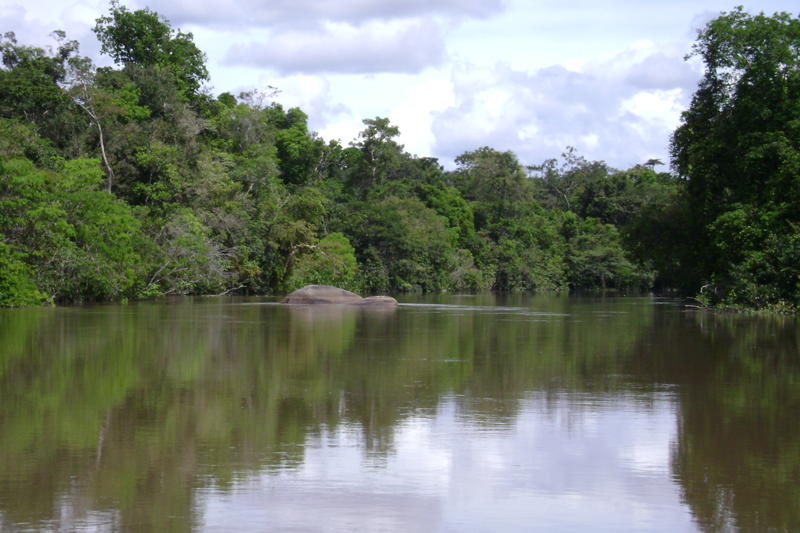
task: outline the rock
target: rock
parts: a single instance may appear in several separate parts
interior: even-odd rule
[[[389,307],[398,305],[394,298],[386,296],[372,296],[367,298],[363,298],[355,293],[336,287],[324,285],[308,285],[289,294],[282,301],[282,303],[291,304],[340,304],[364,306]]]
[[[389,306],[394,306],[398,305],[397,300],[391,297],[387,296],[369,296],[371,297],[363,298],[360,302],[356,302],[355,305],[364,306],[380,306],[384,307]]]
[[[336,287],[324,285],[308,285],[291,293],[282,300],[282,303],[293,304],[348,304],[357,303],[363,300],[363,298],[352,292]]]

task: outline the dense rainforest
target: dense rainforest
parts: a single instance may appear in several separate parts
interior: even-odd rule
[[[274,293],[313,283],[332,284],[363,292],[592,289],[681,290],[706,304],[796,311],[800,296],[800,20],[787,14],[751,15],[738,8],[713,20],[700,31],[692,53],[705,63],[705,74],[671,142],[673,172],[659,172],[662,162],[654,159],[622,171],[584,158],[569,147],[559,158],[524,166],[513,153],[482,147],[458,156],[454,170],[445,170],[436,159],[408,154],[397,141],[400,131],[385,118],[365,118],[363,131],[349,145],[324,140],[308,129],[308,116],[298,108],[286,109],[265,92],[208,94],[205,58],[189,34],[174,29],[163,17],[147,9],[133,11],[113,2],[107,15],[97,19],[94,31],[115,67],[96,67],[63,32],[54,32],[54,47],[43,49],[19,44],[11,31],[0,42],[0,306],[133,299],[175,294]]]

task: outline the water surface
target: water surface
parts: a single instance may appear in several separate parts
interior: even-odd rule
[[[407,297],[396,310],[282,306],[263,299],[211,298],[125,305],[0,311],[0,531],[800,531],[800,341],[795,320],[687,313],[675,301],[650,298],[594,298],[478,295]]]

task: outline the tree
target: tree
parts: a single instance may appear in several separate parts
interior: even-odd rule
[[[766,232],[793,241],[799,230],[800,214],[800,20],[786,13],[750,15],[740,7],[711,21],[700,31],[691,53],[704,61],[705,72],[688,110],[683,113],[681,124],[674,134],[671,147],[673,162],[680,175],[688,181],[688,197],[695,222],[694,260],[701,265],[705,282],[713,282],[724,299],[727,293],[726,287],[737,278],[742,256],[719,253],[716,236],[724,227],[727,232],[738,225],[730,223],[743,217],[726,214],[736,210],[757,224],[770,224]],[[770,299],[773,303],[782,300],[800,304],[800,285],[788,291],[776,291]],[[800,272],[800,265],[796,263],[772,265],[796,280]],[[754,279],[761,279],[756,261],[749,270]],[[762,240],[755,248],[765,246]]]
[[[309,284],[320,284],[333,285],[347,289],[357,289],[354,285],[357,268],[357,263],[354,250],[346,236],[340,233],[331,233],[314,245],[310,245],[304,249],[304,253],[298,255],[291,266],[291,272],[286,282],[286,288],[291,291]]]
[[[692,195],[707,222],[712,220],[730,204],[743,201],[761,203],[785,200],[785,192],[792,193],[795,200],[800,192],[795,184],[800,136],[800,21],[785,13],[751,16],[739,8],[712,21],[700,32],[692,54],[701,57],[706,67],[706,73],[693,98],[691,106],[682,116],[682,123],[673,136],[672,147],[673,162],[681,175],[688,178]]]
[[[208,73],[205,63],[205,55],[194,44],[192,34],[173,29],[167,20],[147,8],[131,12],[115,0],[111,1],[109,15],[98,18],[93,29],[101,45],[101,51],[109,55],[119,64],[127,66],[152,67],[169,71],[175,78],[184,94],[190,97],[196,95],[203,82],[208,80]]]
[[[282,107],[278,104],[274,104],[267,110],[275,120],[270,120],[277,128],[275,135],[275,143],[280,164],[279,165],[284,182],[294,184],[304,184],[310,179],[315,161],[319,158],[321,148],[309,134],[307,124],[308,116],[298,108],[290,108],[284,115]]]
[[[53,32],[60,46],[55,50],[19,45],[13,32],[9,32],[0,37],[0,54],[2,58],[2,68],[0,68],[0,117],[11,118],[33,125],[39,134],[51,140],[60,148],[66,148],[73,142],[82,121],[78,111],[69,97],[61,87],[67,75],[68,62],[77,55],[77,41],[65,41],[63,32]]]
[[[567,239],[566,268],[567,281],[571,287],[584,289],[607,288],[648,288],[652,282],[650,274],[631,262],[622,246],[622,240],[616,227],[593,218],[578,219],[574,214],[566,212],[562,232]]]
[[[656,170],[655,169],[655,166],[660,166],[664,164],[660,159],[656,158],[650,158],[642,165],[648,168],[652,171]]]
[[[376,117],[372,119],[364,119],[365,129],[359,133],[359,140],[353,146],[361,151],[361,157],[354,169],[355,175],[351,181],[364,191],[389,179],[396,173],[400,160],[403,155],[403,146],[398,144],[394,139],[400,134],[399,128],[390,124],[389,118]]]
[[[114,182],[114,172],[108,158],[104,133],[96,102],[98,98],[94,77],[96,68],[88,57],[72,57],[68,62],[69,67],[67,80],[68,92],[77,106],[89,116],[98,131],[98,142],[103,163],[106,168],[107,178],[107,191],[111,193]]]
[[[469,200],[475,202],[476,224],[479,228],[502,219],[510,219],[519,215],[520,206],[533,200],[522,168],[517,159],[516,155],[509,151],[501,152],[488,147],[484,147],[458,156],[455,161],[458,166],[456,176],[463,194]]]
[[[148,264],[146,253],[151,243],[141,230],[141,225],[130,206],[100,188],[103,177],[97,159],[76,159],[65,162],[62,171],[57,173],[36,168],[29,160],[13,159],[0,164],[0,233],[11,248],[4,251],[5,261],[10,270],[5,282],[16,279],[20,291],[26,287],[19,284],[27,272],[34,272],[38,289],[54,301],[108,300],[135,295],[137,287]],[[30,267],[29,271],[19,267],[18,261],[23,261]]]
[[[354,202],[349,206],[350,216],[345,222],[347,233],[356,248],[360,266],[361,282],[367,291],[394,290],[412,290],[433,291],[447,289],[448,277],[454,267],[455,237],[446,225],[446,220],[416,198],[400,198],[391,196],[376,202]],[[389,285],[380,287],[379,281]]]
[[[536,179],[537,196],[546,208],[558,208],[564,210],[576,210],[575,204],[578,198],[584,191],[587,183],[606,177],[609,170],[605,163],[601,161],[590,162],[578,154],[574,147],[568,147],[561,155],[561,163],[556,159],[550,159],[541,164],[528,167],[529,175]]]
[[[3,242],[4,236],[0,233],[0,307],[18,307],[38,304],[44,299],[44,295],[38,290],[33,280],[33,273],[30,267],[22,261],[22,254]]]

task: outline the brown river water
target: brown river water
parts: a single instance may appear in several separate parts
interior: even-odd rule
[[[638,297],[488,295],[405,296],[396,310],[285,306],[263,298],[201,298],[122,305],[0,310],[0,531],[182,531],[591,532],[800,531],[800,331],[796,319],[718,315],[685,311],[677,300]]]

